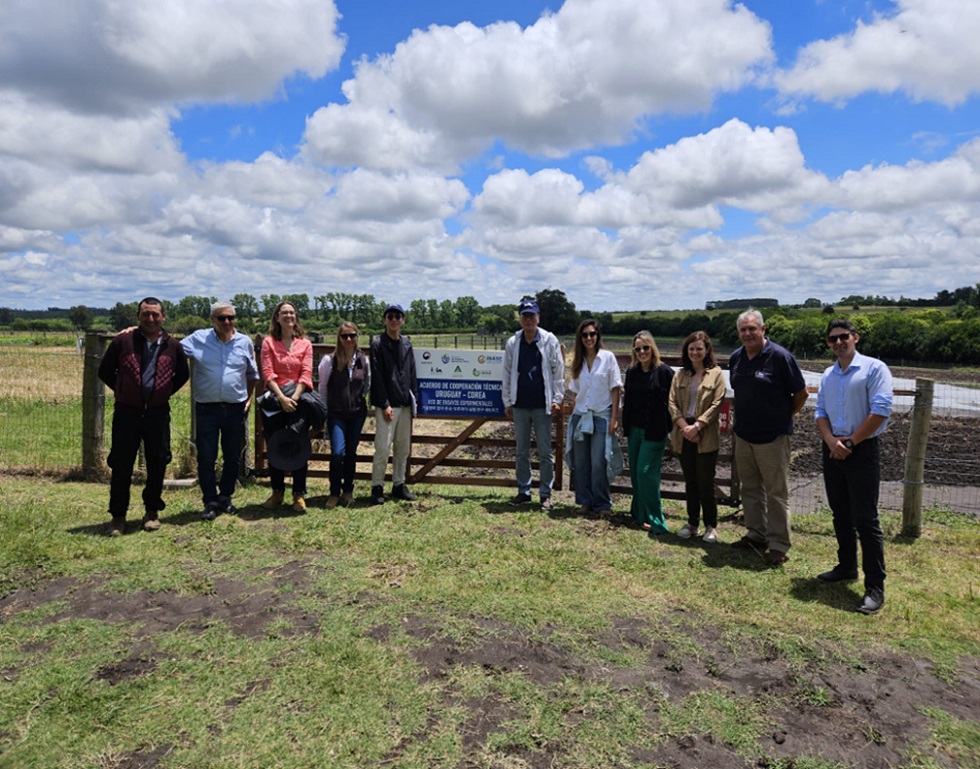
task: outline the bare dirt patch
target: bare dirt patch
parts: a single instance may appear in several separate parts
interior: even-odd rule
[[[607,683],[624,696],[648,700],[650,721],[654,724],[663,701],[680,706],[691,693],[715,689],[751,701],[778,701],[786,703],[772,714],[772,731],[762,742],[762,751],[775,759],[808,755],[874,769],[884,769],[902,764],[907,750],[928,735],[929,723],[922,710],[933,706],[962,719],[973,719],[980,708],[980,683],[975,660],[950,684],[937,677],[929,663],[896,654],[876,654],[857,659],[842,659],[829,646],[824,659],[800,662],[788,659],[780,650],[763,642],[751,643],[735,655],[715,629],[674,617],[674,624],[658,626],[624,617],[615,619],[613,626],[591,642],[611,648],[646,651],[644,663],[623,669],[594,663],[549,640],[547,631],[532,637],[500,623],[477,620],[482,637],[462,639],[445,636],[436,620],[411,616],[401,629],[421,643],[413,651],[427,681],[443,680],[455,666],[476,666],[488,677],[516,673],[547,689],[568,678]],[[656,751],[637,751],[635,758],[663,767],[713,766],[722,769],[743,769],[748,764],[734,749],[708,734],[693,733],[673,738]],[[462,701],[470,713],[464,738],[475,748],[515,717],[514,707],[493,697]],[[536,751],[519,750],[513,756],[531,767],[550,767],[561,752],[561,745],[549,743]],[[679,653],[672,640],[680,631],[701,651],[695,655]],[[589,715],[571,711],[566,716],[569,726]],[[386,637],[388,632],[376,627],[373,636]],[[450,687],[446,696],[457,697]]]
[[[277,619],[286,619],[293,633],[310,633],[317,629],[316,619],[296,609],[280,591],[284,586],[303,587],[309,582],[309,571],[302,563],[290,563],[261,574],[265,578],[260,584],[218,577],[208,578],[205,595],[141,591],[122,593],[106,590],[97,580],[87,581],[65,578],[40,582],[36,588],[17,590],[0,600],[0,619],[54,602],[62,602],[65,608],[42,621],[49,623],[81,618],[131,626],[133,637],[138,640],[151,639],[160,633],[172,631],[179,628],[203,630],[215,622],[225,622],[233,632],[251,638],[263,637],[270,622]],[[128,666],[138,670],[138,665],[120,662],[116,676]]]
[[[931,707],[970,722],[980,710],[980,659],[964,659],[956,671],[938,671],[928,662],[895,652],[849,653],[828,642],[799,658],[766,638],[747,634],[737,639],[683,611],[674,611],[656,623],[618,616],[606,630],[573,636],[546,626],[530,633],[495,619],[465,616],[458,625],[468,629],[449,634],[444,618],[407,615],[396,630],[414,641],[409,650],[419,667],[419,682],[438,687],[446,707],[465,710],[460,736],[465,754],[459,768],[485,764],[487,737],[512,730],[515,719],[527,717],[518,704],[493,691],[482,697],[465,696],[449,679],[456,668],[474,670],[491,681],[502,676],[521,676],[566,710],[563,717],[568,733],[598,715],[573,703],[564,706],[563,684],[572,681],[601,684],[622,697],[642,703],[652,731],[659,727],[665,708],[683,708],[691,695],[713,691],[758,707],[770,719],[757,751],[775,760],[812,756],[870,769],[884,769],[904,764],[909,750],[928,741],[930,723],[925,710]],[[82,617],[127,626],[135,639],[181,628],[194,630],[220,620],[244,637],[260,638],[273,620],[286,619],[296,635],[317,636],[318,622],[296,609],[295,598],[309,594],[309,565],[294,562],[256,573],[256,582],[213,577],[208,595],[111,591],[97,580],[39,579],[34,588],[20,588],[0,601],[0,616],[5,618],[58,601],[60,611],[43,621],[53,622]],[[637,748],[633,759],[664,767],[710,766],[719,769],[743,769],[748,765],[737,749],[710,733],[711,726],[671,737],[655,749]],[[515,766],[547,767],[562,763],[567,746],[558,738],[530,747],[526,744],[496,749],[496,759],[505,753]],[[112,684],[153,672],[154,661],[142,651],[101,667],[96,676]],[[119,766],[154,767],[174,748],[166,745],[150,753],[129,753]],[[392,642],[396,628],[378,624],[366,634],[382,647]],[[388,757],[394,761],[421,734],[407,737]],[[611,651],[632,662],[609,663]],[[263,689],[270,682],[258,679],[252,686]],[[43,656],[44,648],[21,651]]]

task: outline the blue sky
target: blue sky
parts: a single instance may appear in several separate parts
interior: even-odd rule
[[[113,304],[147,294],[162,296],[353,292],[393,301],[473,295],[483,304],[515,301],[523,294],[552,286],[590,310],[700,308],[709,300],[754,296],[831,301],[852,293],[918,297],[980,281],[980,4],[967,0],[745,0],[570,0],[564,3],[459,0],[421,4],[375,0],[172,0],[164,4],[91,0],[7,0],[0,8],[0,305],[25,308]]]

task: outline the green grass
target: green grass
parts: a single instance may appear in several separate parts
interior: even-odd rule
[[[890,577],[886,610],[874,619],[851,612],[858,586],[820,586],[812,579],[834,556],[828,515],[797,516],[798,541],[788,566],[775,571],[732,549],[650,538],[633,529],[568,515],[509,508],[504,491],[418,487],[419,503],[310,512],[303,517],[268,515],[257,506],[268,490],[254,485],[235,496],[247,515],[200,523],[195,490],[169,492],[162,530],[110,539],[99,535],[109,489],[101,485],[4,478],[0,491],[0,767],[114,766],[153,759],[159,767],[455,767],[460,766],[651,767],[660,751],[692,734],[750,765],[820,769],[845,766],[803,749],[791,758],[770,748],[773,730],[794,727],[785,715],[800,707],[834,716],[845,706],[822,677],[835,671],[856,675],[890,671],[878,661],[896,655],[930,662],[937,684],[955,699],[979,652],[976,521],[942,513],[927,514],[922,540],[896,542],[897,517],[884,520]],[[977,755],[980,726],[932,701],[909,713],[923,727],[895,733],[868,718],[866,727],[885,749],[907,740],[902,766],[967,766]],[[780,674],[781,687],[767,692],[735,687],[733,676],[760,659]],[[679,505],[668,509],[672,529],[683,523]],[[728,524],[721,537],[733,541],[738,533]]]
[[[46,331],[15,332],[3,329],[0,333],[0,347],[67,347],[74,348],[78,337],[76,332]]]

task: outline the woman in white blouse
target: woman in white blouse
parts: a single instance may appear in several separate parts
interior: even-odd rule
[[[587,319],[580,324],[576,333],[569,390],[575,395],[574,409],[569,431],[571,440],[576,503],[580,513],[602,513],[611,510],[610,487],[610,458],[613,453],[621,460],[622,456],[614,437],[618,427],[622,381],[620,369],[615,357],[611,352],[602,348],[600,327],[595,320]],[[617,474],[621,467],[621,461],[615,465]]]

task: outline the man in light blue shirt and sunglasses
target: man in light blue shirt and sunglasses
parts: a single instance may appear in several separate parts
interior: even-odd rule
[[[856,349],[860,336],[851,320],[838,319],[830,321],[827,331],[827,343],[838,360],[824,372],[817,397],[816,422],[823,439],[822,453],[826,493],[833,515],[833,523],[838,546],[838,564],[832,569],[817,576],[821,581],[831,583],[858,579],[857,546],[860,540],[865,594],[856,608],[861,613],[874,614],[883,607],[885,571],[883,537],[878,514],[880,475],[880,450],[878,437],[885,429],[892,411],[893,389],[891,372],[882,361],[858,353]]]

